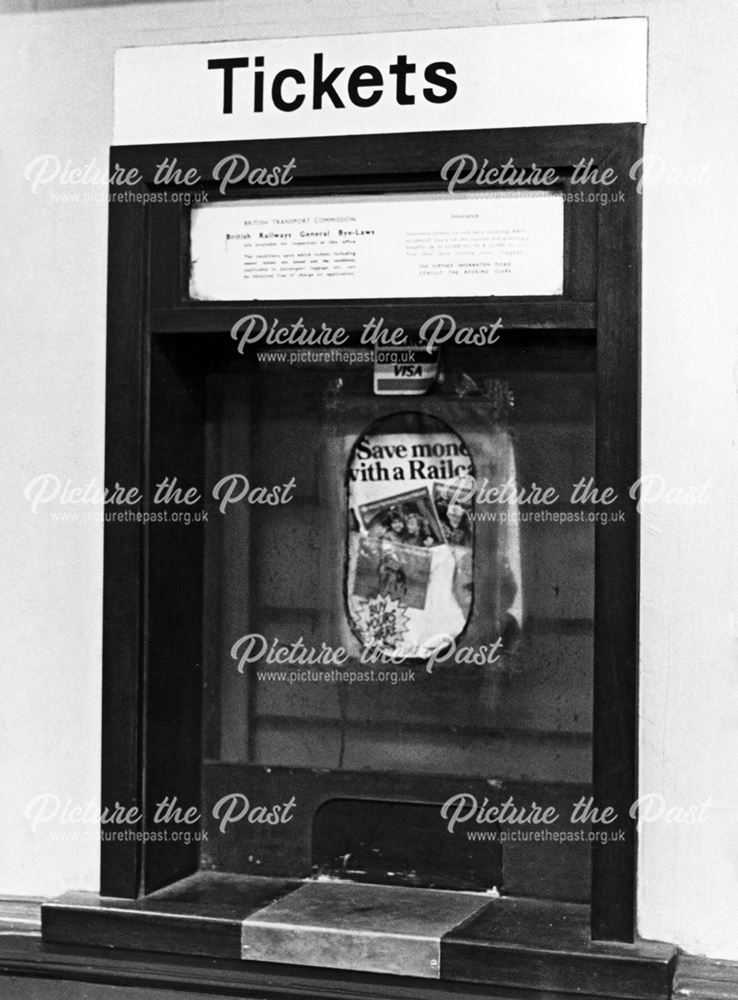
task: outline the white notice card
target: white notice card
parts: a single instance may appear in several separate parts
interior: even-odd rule
[[[438,193],[298,199],[289,198],[223,202],[192,210],[190,296],[197,300],[252,301],[382,298],[417,298],[558,295],[563,292],[563,197],[555,192]]]

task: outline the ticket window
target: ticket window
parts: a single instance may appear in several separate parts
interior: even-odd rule
[[[280,192],[206,187],[208,205],[111,206],[107,480],[143,479],[151,519],[106,528],[104,802],[138,800],[151,831],[162,799],[196,806],[201,840],[102,844],[102,895],[143,899],[200,876],[212,906],[258,880],[320,880],[481,893],[585,907],[593,937],[627,940],[633,936],[633,833],[626,809],[633,796],[635,748],[635,523],[632,509],[606,523],[590,491],[607,483],[627,504],[627,485],[636,479],[638,213],[630,193],[626,208],[571,198],[570,167],[585,153],[600,163],[623,164],[640,146],[639,127],[594,127],[368,139],[372,173],[364,149],[337,139],[261,143],[276,163],[298,153],[305,173]],[[456,201],[440,179],[440,166],[461,149],[554,165],[561,180],[551,191],[487,191]],[[560,839],[471,840],[467,830],[504,830],[477,818],[508,801],[530,813],[522,828],[534,832],[533,806],[556,810]],[[420,351],[415,383],[383,361],[365,331],[369,319],[390,331],[401,327]],[[570,819],[577,801],[618,810],[623,842],[606,850],[587,836],[593,824]],[[338,359],[329,346],[277,345],[257,332],[289,327],[300,319],[300,328],[344,330]],[[181,150],[203,169],[232,151],[206,144]],[[363,261],[359,233],[373,217],[386,234]],[[153,167],[157,153],[144,147],[113,153]],[[438,317],[436,350],[417,336],[430,317]],[[344,218],[354,220],[343,242],[332,239]],[[332,237],[314,245],[322,223]]]
[[[275,352],[271,330],[294,331],[294,310],[277,304],[271,325],[253,306],[230,332],[230,353],[204,377],[205,481],[217,485],[204,541],[207,613],[202,656],[207,682],[204,715],[210,754],[203,775],[206,799],[222,801],[232,769],[241,768],[248,787],[267,791],[309,781],[310,832],[290,825],[275,835],[234,827],[217,844],[227,845],[228,862],[251,874],[342,877],[382,883],[514,891],[580,901],[589,899],[589,850],[581,843],[536,851],[517,848],[504,872],[501,851],[493,846],[468,870],[466,846],[439,871],[436,858],[391,842],[388,829],[409,826],[422,843],[424,832],[445,832],[440,810],[460,782],[472,782],[467,807],[505,801],[560,805],[591,794],[594,594],[594,524],[565,519],[573,483],[595,479],[595,360],[592,336],[564,333],[558,362],[551,363],[555,335],[505,329],[500,316],[459,327],[450,302],[442,300],[412,337],[422,376],[402,383],[401,366],[384,365],[376,326],[345,332],[342,361],[330,358],[331,333],[315,346]],[[400,249],[414,260],[406,279],[416,296],[430,270],[453,290],[496,287],[564,294],[564,201],[559,193],[492,193],[471,199],[447,193],[375,194],[354,197],[226,202],[194,210],[190,218],[190,297],[208,303],[255,285],[255,293],[321,295],[320,284],[357,293],[358,277],[344,274],[349,253],[361,268],[362,240],[377,239],[372,255]],[[374,263],[365,279],[394,294],[404,262]],[[332,305],[321,319],[321,331],[343,328],[341,305]],[[413,217],[383,237],[387,209]],[[485,274],[466,276],[487,252],[494,261]],[[366,824],[382,830],[379,849],[365,835]],[[296,341],[310,337],[304,320],[297,325]],[[177,356],[180,343],[171,338],[162,349]],[[389,312],[382,301],[370,316]]]
[[[591,771],[594,523],[565,519],[566,502],[541,503],[544,487],[567,498],[576,479],[594,479],[595,386],[593,344],[574,336],[568,345],[575,364],[549,369],[542,355],[523,370],[506,348],[444,350],[440,383],[424,396],[373,396],[371,365],[357,365],[341,374],[314,366],[290,370],[252,360],[228,377],[214,376],[210,388],[212,454],[218,463],[205,477],[216,484],[230,469],[249,469],[249,487],[279,490],[294,480],[286,504],[242,504],[231,499],[205,549],[211,592],[219,591],[219,579],[230,581],[209,621],[212,686],[219,691],[213,735],[219,760],[252,764],[588,784]],[[385,673],[387,682],[318,682],[319,670],[338,666],[332,649],[345,650],[354,673]],[[221,497],[240,495],[246,484],[227,481]],[[291,679],[278,680],[283,665]]]
[[[263,853],[244,843],[234,859],[237,824],[223,840],[233,861],[250,874],[326,875],[387,883],[495,890],[506,877],[514,890],[579,901],[589,899],[589,851],[577,844],[530,856],[504,873],[499,852],[489,845],[470,871],[466,848],[439,872],[432,846],[445,831],[440,805],[470,787],[477,801],[564,802],[591,794],[594,524],[554,520],[566,505],[546,505],[552,520],[523,521],[529,491],[545,484],[564,495],[578,478],[594,478],[595,385],[593,347],[583,337],[569,337],[561,364],[550,369],[535,340],[517,330],[513,347],[444,349],[439,382],[424,396],[375,396],[371,365],[358,364],[341,373],[313,365],[290,371],[241,355],[232,372],[207,380],[209,444],[205,480],[216,483],[235,469],[249,469],[249,488],[292,489],[286,504],[232,503],[205,538],[205,592],[218,597],[206,621],[204,664],[208,680],[204,714],[211,755],[204,767],[206,795],[219,802],[234,768],[264,797],[276,786],[286,802],[291,784],[312,798],[313,829],[306,841],[271,847],[272,832],[243,831],[250,843],[264,839]],[[432,833],[431,843],[414,858],[403,839],[388,843],[389,830],[410,824],[418,838]],[[380,851],[364,837],[367,823],[384,828]],[[525,340],[532,355],[523,367],[514,353]],[[496,489],[505,500],[489,502]]]

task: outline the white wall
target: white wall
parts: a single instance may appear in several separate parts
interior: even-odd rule
[[[737,245],[733,167],[737,150],[734,97],[738,90],[738,7],[729,0],[675,0],[511,2],[382,0],[376,3],[252,0],[241,2],[151,4],[0,17],[1,183],[2,366],[0,370],[0,417],[3,433],[1,618],[2,622],[0,894],[51,895],[70,887],[96,889],[98,860],[95,835],[60,844],[58,823],[32,835],[22,811],[30,798],[47,790],[78,804],[98,797],[102,540],[101,526],[58,522],[30,511],[22,490],[32,476],[49,471],[78,482],[103,477],[106,204],[53,204],[47,190],[34,196],[22,176],[25,165],[41,153],[105,165],[112,128],[112,57],[116,47],[191,41],[519,22],[571,17],[646,15],[650,18],[650,104],[646,151],[673,167],[703,167],[703,182],[697,186],[650,184],[644,205],[643,465],[676,486],[711,481],[710,502],[699,509],[653,504],[644,517],[642,547],[641,791],[662,793],[671,805],[714,804],[702,826],[648,825],[642,833],[639,869],[639,926],[643,936],[673,940],[689,950],[738,960],[738,674],[736,670],[738,550],[736,539]]]

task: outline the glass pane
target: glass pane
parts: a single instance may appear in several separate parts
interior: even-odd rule
[[[444,359],[441,381],[428,395],[407,400],[373,396],[371,368],[263,364],[250,352],[208,378],[207,481],[214,483],[237,472],[246,477],[252,502],[237,502],[208,527],[206,562],[207,635],[211,756],[221,760],[301,767],[589,782],[591,774],[594,524],[568,503],[573,484],[594,475],[594,344],[582,338],[565,351],[549,349],[551,334],[520,336],[508,331],[506,352],[473,350]],[[370,641],[361,626],[361,610],[382,595],[416,625],[404,642]],[[546,487],[559,494],[553,503],[540,502]]]

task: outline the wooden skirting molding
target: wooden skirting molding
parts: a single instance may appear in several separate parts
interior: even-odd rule
[[[109,975],[105,973],[107,964],[97,949],[94,959],[85,960],[77,948],[77,958],[70,956],[60,964],[53,961],[53,956],[45,955],[40,938],[40,899],[0,898],[0,996],[3,995],[2,982],[5,975],[20,974],[33,980],[37,969],[40,978],[62,978],[69,981],[115,982],[125,986],[126,974],[113,967],[121,963],[110,963]],[[673,979],[672,1000],[738,1000],[738,963],[680,953],[676,962]],[[189,974],[185,964],[178,958],[177,966],[180,989],[184,983],[195,989],[209,980],[220,979],[211,968],[209,972],[198,966],[210,964],[194,959]],[[152,973],[147,986],[160,985]],[[219,986],[230,980],[225,971]],[[135,960],[129,970],[134,979]],[[138,970],[139,981],[148,979]],[[166,956],[160,956],[158,962],[166,963]],[[548,1000],[555,995],[549,992],[545,995]],[[561,993],[561,997],[569,1000],[569,995]],[[131,952],[132,959],[137,953]]]
[[[672,993],[674,1000],[738,1000],[738,962],[733,962],[681,954],[676,967]]]
[[[35,899],[12,897],[0,897],[0,934],[40,934],[41,928],[41,899]]]

